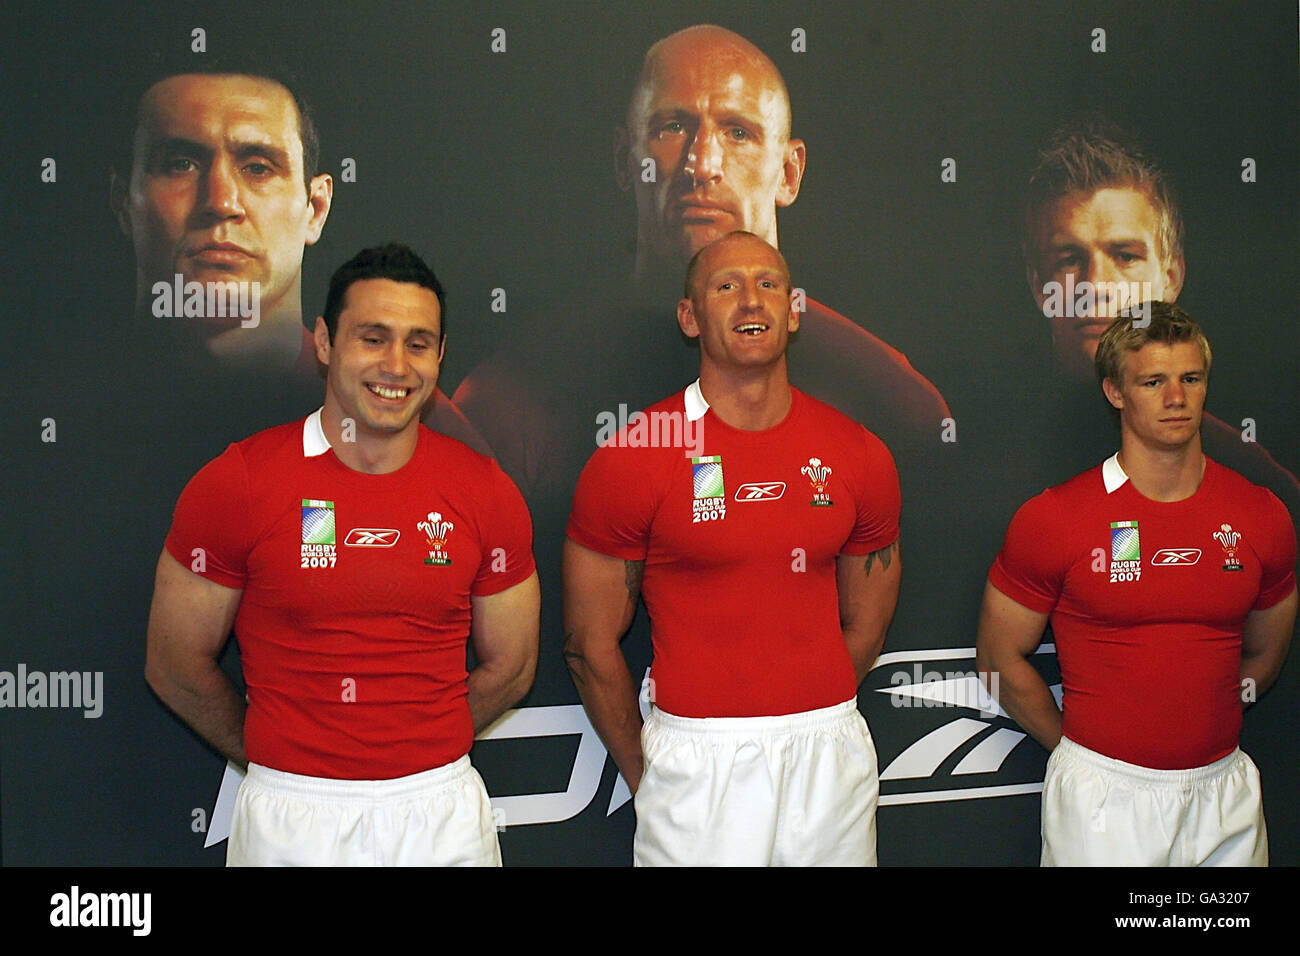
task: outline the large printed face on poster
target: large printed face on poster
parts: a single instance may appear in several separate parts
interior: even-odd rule
[[[317,159],[304,150],[304,119],[290,90],[274,80],[241,74],[183,74],[164,78],[148,88],[139,101],[130,170],[113,176],[111,199],[121,228],[132,244],[136,263],[136,314],[172,321],[172,327],[188,330],[211,355],[239,365],[285,369],[298,357],[301,343],[301,274],[304,249],[319,239],[331,206],[332,177],[305,167]]]
[[[648,51],[628,106],[626,124],[617,131],[616,167],[621,184],[633,187],[637,206],[638,271],[659,267],[680,270],[699,249],[728,232],[744,229],[775,245],[777,241],[776,209],[790,205],[797,197],[806,159],[804,143],[790,137],[790,102],[783,78],[770,59],[743,37],[716,27],[696,26],[660,40]]]
[[[166,318],[194,353],[218,357],[219,374],[194,388],[149,347],[115,349],[106,380],[78,395],[118,429],[104,442],[70,399],[80,385],[49,390],[52,360],[19,396],[21,421],[58,421],[58,442],[15,446],[13,472],[34,497],[6,515],[8,539],[42,542],[12,557],[7,595],[13,610],[0,671],[102,673],[95,715],[5,709],[16,743],[0,751],[5,861],[16,863],[220,863],[222,762],[150,695],[139,673],[154,564],[180,489],[227,442],[315,408],[277,390],[323,302],[330,271],[358,250],[393,238],[426,252],[449,290],[452,344],[438,382],[465,402],[437,406],[505,467],[534,505],[537,554],[558,549],[573,486],[605,415],[618,416],[680,389],[698,370],[699,350],[684,342],[673,319],[689,255],[723,232],[746,227],[779,248],[807,305],[788,350],[793,383],[881,434],[903,473],[903,597],[882,654],[859,694],[881,766],[880,854],[883,863],[1034,863],[1044,751],[976,692],[972,645],[983,580],[1017,504],[1114,452],[1120,433],[1090,367],[1098,322],[1146,296],[1178,302],[1202,323],[1216,350],[1202,431],[1208,454],[1275,490],[1297,515],[1296,434],[1295,227],[1296,92],[1292,9],[1203,6],[1174,24],[1154,5],[1066,5],[1053,18],[1008,16],[1007,7],[928,11],[903,2],[808,12],[772,2],[735,10],[669,1],[656,10],[618,1],[576,14],[567,3],[377,11],[359,19],[346,3],[309,39],[296,12],[267,10],[257,32],[279,51],[309,50],[303,90],[321,130],[319,169],[304,161],[301,119],[285,86],[242,74],[183,73],[111,105],[131,110],[134,151],[107,205],[102,157],[115,132],[102,116],[111,72],[93,53],[149,29],[151,46],[198,60],[243,46],[250,22],[196,7],[31,30],[30,61],[7,106],[31,136],[21,161],[58,160],[58,181],[19,180],[14,216],[29,243],[10,250],[25,275],[16,313],[42,317],[41,354],[131,312],[132,298],[108,294],[115,278],[134,281],[137,312],[153,319],[157,282],[199,282],[259,282],[260,324]],[[495,801],[506,863],[626,863],[634,820],[628,792],[579,701],[560,654],[559,567],[540,568],[545,595],[539,676],[529,696],[481,738],[473,754]],[[1129,170],[1047,190],[1028,237],[1024,205],[1039,198],[1033,170],[1079,110],[1098,110],[1135,131],[1179,189],[1177,242],[1159,187]],[[1245,717],[1249,747],[1265,772],[1275,861],[1300,861],[1300,784],[1278,730],[1298,695],[1293,661],[1275,691]],[[66,514],[93,506],[113,560],[87,559],[87,533],[67,530]],[[650,665],[649,625],[640,620],[623,646],[635,683]],[[277,360],[226,393],[220,375],[266,345]],[[1032,660],[1059,701],[1061,677],[1049,636]],[[67,251],[89,241],[94,266],[69,269]],[[531,487],[532,471],[560,453],[565,465]],[[310,401],[324,393],[311,353]],[[146,789],[128,768],[156,769]]]

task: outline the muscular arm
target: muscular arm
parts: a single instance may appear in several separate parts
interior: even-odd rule
[[[632,621],[640,591],[643,561],[627,561],[592,551],[566,538],[563,552],[564,656],[587,713],[633,793],[637,790],[643,769],[640,735],[642,723],[637,698],[637,691],[619,643]]]
[[[247,763],[243,739],[246,702],[217,664],[218,658],[230,633],[243,591],[216,584],[185,568],[164,550],[158,562],[147,636],[146,680],[160,699],[217,750],[243,768]]]
[[[1243,688],[1247,681],[1253,681],[1253,695],[1243,695],[1243,706],[1262,695],[1276,680],[1287,654],[1297,614],[1297,591],[1293,588],[1289,596],[1268,609],[1250,612],[1243,631],[1240,676]]]
[[[468,701],[475,731],[479,732],[521,699],[532,685],[538,656],[540,597],[538,576],[535,571],[529,578],[497,594],[471,597],[471,639],[478,664],[468,675]]]
[[[896,607],[901,579],[900,543],[896,541],[890,545],[863,556],[840,555],[837,560],[837,580],[840,620],[858,683],[862,681],[871,668],[879,654]]]
[[[981,678],[995,693],[996,699],[1013,719],[1049,751],[1055,748],[1061,737],[1062,714],[1044,680],[1028,661],[1040,643],[1049,615],[1025,608],[987,582],[983,599],[977,636],[976,659]],[[990,685],[990,674],[996,674],[997,685]]]

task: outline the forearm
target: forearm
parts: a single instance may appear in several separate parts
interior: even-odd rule
[[[531,668],[517,664],[513,666],[493,661],[479,663],[468,675],[468,704],[476,735],[523,698],[531,685],[533,676]]]
[[[844,636],[854,668],[857,682],[860,685],[875,663],[883,647],[889,622],[886,620],[845,629]]]
[[[564,653],[570,672],[592,724],[633,792],[639,787],[643,766],[640,735],[642,723],[639,707],[637,690],[621,649],[614,642],[612,649],[601,652],[586,649],[570,634],[565,644]]]
[[[1252,655],[1243,655],[1240,666],[1239,689],[1243,710],[1260,697],[1273,685],[1279,675],[1286,657],[1286,646],[1280,649],[1274,648]]]
[[[1046,682],[1028,660],[1014,652],[978,661],[982,679],[986,681],[990,692],[1001,706],[1020,726],[1049,751],[1054,750],[1061,738],[1062,714],[1056,703]]]
[[[191,665],[182,670],[167,667],[150,662],[146,668],[146,679],[159,698],[175,713],[224,756],[243,769],[247,766],[244,744],[245,700],[213,659]]]

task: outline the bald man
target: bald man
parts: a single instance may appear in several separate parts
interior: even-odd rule
[[[789,273],[781,253],[753,233],[736,232],[715,241],[693,256],[677,311],[680,330],[700,343],[699,378],[685,390],[646,409],[650,421],[673,421],[696,440],[691,447],[648,447],[622,432],[594,452],[578,483],[564,551],[565,658],[593,723],[635,794],[637,822],[633,858],[638,865],[874,865],[878,785],[874,745],[857,705],[856,688],[877,658],[897,600],[901,571],[898,549],[899,485],[889,450],[869,430],[789,385],[785,349],[802,318],[791,310]],[[635,688],[620,646],[642,592],[653,625],[652,711],[642,727]]]
[[[595,413],[624,404],[637,409],[689,379],[696,354],[684,345],[672,321],[672,307],[685,263],[706,244],[733,230],[748,230],[778,248],[777,210],[796,202],[808,157],[804,142],[791,136],[791,109],[784,81],[772,61],[744,37],[716,26],[694,26],[661,40],[648,50],[616,138],[615,167],[620,186],[634,193],[637,211],[636,246],[631,283],[621,278],[606,297],[552,317],[547,323],[529,322],[527,334],[468,374],[453,397],[536,508],[554,497],[566,506],[576,469],[593,447]],[[942,396],[898,351],[836,312],[808,298],[790,375],[801,388],[876,431],[900,456],[904,470],[923,471],[914,459],[938,446],[942,420],[950,415]],[[575,364],[574,355],[593,357]]]

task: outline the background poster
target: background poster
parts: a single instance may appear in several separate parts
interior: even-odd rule
[[[310,383],[197,370],[129,320],[133,296],[132,251],[108,208],[108,164],[131,138],[131,85],[148,64],[253,47],[297,71],[321,132],[320,168],[335,176],[334,205],[321,239],[303,257],[303,313],[315,319],[332,270],[361,247],[397,238],[427,255],[448,289],[448,350],[440,384],[448,394],[505,343],[527,341],[537,368],[614,370],[606,335],[584,341],[583,324],[620,321],[579,305],[606,297],[631,270],[636,209],[614,179],[613,139],[643,52],[659,38],[694,23],[720,23],[758,44],[783,72],[809,163],[799,199],[779,215],[781,245],[798,286],[901,351],[947,400],[958,441],[944,443],[936,420],[926,472],[904,476],[904,595],[881,662],[860,693],[884,773],[878,844],[882,864],[1035,864],[1038,851],[1038,795],[1045,755],[1031,740],[1013,743],[1014,723],[958,706],[897,706],[901,684],[968,670],[983,577],[1017,504],[1108,455],[1077,462],[1079,432],[1106,426],[1105,405],[1060,404],[1048,330],[1029,295],[1018,245],[1018,202],[1036,151],[1056,125],[1083,109],[1098,109],[1136,131],[1172,176],[1186,219],[1187,280],[1178,302],[1202,323],[1216,351],[1208,409],[1236,428],[1251,418],[1259,442],[1292,475],[1300,469],[1300,338],[1294,327],[1298,288],[1296,7],[1286,3],[877,3],[853,10],[838,4],[613,3],[395,3],[362,12],[354,5],[180,4],[161,11],[44,5],[19,12],[5,38],[5,262],[0,363],[8,380],[0,669],[102,673],[101,714],[75,709],[5,709],[0,757],[0,850],[4,864],[221,864],[225,845],[206,845],[224,764],[153,697],[141,674],[153,571],[177,496],[190,476],[235,439],[313,411],[321,390]],[[613,765],[585,724],[559,652],[556,516],[539,515],[537,550],[547,591],[538,679],[508,737],[479,742],[473,759],[503,810],[502,852],[508,865],[629,863],[633,818]],[[1242,744],[1261,768],[1273,863],[1300,864],[1300,778],[1294,758],[1300,683],[1293,660],[1270,695],[1247,714]],[[689,383],[690,348],[668,338],[658,398]],[[644,619],[624,644],[638,674],[649,661]],[[957,768],[979,746],[997,736],[982,758]]]

